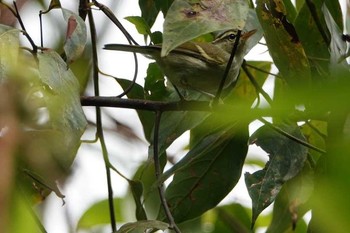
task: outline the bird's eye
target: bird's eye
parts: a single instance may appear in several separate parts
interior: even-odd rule
[[[234,34],[229,34],[228,37],[229,40],[234,40],[236,37],[236,35]]]

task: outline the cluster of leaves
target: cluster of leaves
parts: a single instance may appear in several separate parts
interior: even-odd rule
[[[149,229],[161,229],[173,228],[179,232],[250,232],[255,226],[267,228],[267,232],[305,232],[307,227],[310,232],[345,232],[350,227],[344,216],[349,215],[348,184],[349,144],[348,111],[349,64],[345,61],[349,54],[339,1],[311,0],[298,0],[295,6],[288,0],[256,0],[256,7],[244,0],[173,0],[139,0],[142,17],[133,16],[125,18],[136,26],[137,30],[153,43],[164,41],[163,56],[181,43],[213,31],[231,28],[245,29],[260,24],[268,50],[279,72],[275,79],[274,97],[270,98],[261,87],[269,75],[272,63],[263,61],[248,61],[243,63],[242,69],[235,87],[221,95],[222,103],[212,106],[205,95],[189,92],[188,96],[195,101],[177,102],[177,92],[171,87],[167,86],[163,75],[155,63],[149,65],[144,86],[120,78],[116,79],[128,97],[126,103],[114,98],[114,106],[136,108],[146,138],[150,144],[149,150],[150,158],[141,165],[132,179],[128,179],[132,201],[129,197],[104,200],[94,205],[84,213],[78,224],[79,230],[110,223],[115,232],[143,232]],[[64,49],[65,61],[54,50],[33,48],[27,51],[20,48],[19,38],[20,30],[5,26],[0,26],[0,74],[1,88],[5,88],[18,106],[11,115],[17,122],[10,122],[1,114],[1,128],[15,125],[19,129],[20,139],[14,144],[4,145],[21,148],[17,152],[23,160],[18,167],[31,181],[24,180],[25,187],[34,182],[36,188],[55,192],[59,197],[63,197],[54,183],[70,168],[80,143],[80,138],[86,125],[79,100],[79,85],[68,65],[79,61],[86,42],[85,13],[81,11],[79,16],[61,7],[59,0],[53,0],[45,14],[56,8],[61,8],[67,27]],[[238,203],[221,206],[217,206],[236,185],[241,175],[246,159],[249,144],[257,144],[268,154],[269,160],[259,171],[245,174],[245,182],[253,204],[251,210]],[[167,159],[167,148],[188,129],[191,133],[188,153],[168,170],[163,172]],[[152,27],[160,11],[165,17],[164,32],[152,32]],[[108,8],[96,1],[92,2],[120,27],[119,22]],[[249,137],[248,125],[257,119],[265,124]],[[267,220],[259,214],[274,202],[272,219]],[[126,214],[131,202],[135,205],[135,219],[126,218]],[[96,45],[91,11],[88,23],[92,29],[92,47]],[[312,209],[312,219],[308,226],[303,219],[304,214]],[[107,170],[117,170],[108,162],[108,155],[104,153]],[[93,5],[81,0],[80,9],[87,9]],[[97,135],[102,143],[104,139],[99,132],[103,130],[97,121]],[[260,94],[266,99],[268,106],[259,106]],[[127,222],[116,231],[114,215],[119,222]],[[172,175],[172,179],[162,194],[162,185]],[[93,48],[92,63],[96,72],[97,62]],[[267,122],[264,117],[271,117],[272,123]],[[6,104],[0,103],[1,108],[8,109]],[[13,92],[12,85],[21,88]],[[95,85],[99,82],[94,71]],[[44,116],[49,118],[43,122],[39,120]],[[260,23],[255,22],[252,13]],[[12,135],[4,134],[3,139]],[[41,156],[37,161],[33,156]]]
[[[8,196],[3,196],[5,201],[11,203],[8,207],[4,206],[2,217],[4,221],[0,231],[5,232],[40,231],[27,209],[28,205],[43,200],[50,192],[54,192],[62,201],[65,196],[61,193],[56,184],[57,179],[63,181],[69,173],[80,143],[80,139],[85,130],[87,123],[80,102],[80,84],[73,73],[66,64],[78,58],[83,50],[86,42],[86,30],[85,23],[74,13],[57,5],[52,4],[46,12],[59,7],[62,11],[62,23],[66,22],[68,26],[74,27],[67,37],[64,46],[67,62],[63,60],[59,54],[53,50],[44,48],[40,49],[29,39],[33,45],[32,49],[22,49],[20,43],[20,34],[24,31],[5,25],[0,25],[0,81],[2,102],[1,107],[1,140],[10,142],[1,145],[2,177],[8,181],[17,180],[13,183],[9,182],[7,187],[3,187]],[[17,14],[17,6],[4,5],[4,8]]]
[[[344,123],[347,116],[347,108],[343,106],[334,108],[334,104],[345,98],[347,92],[338,92],[341,85],[348,86],[347,45],[343,35],[342,15],[339,2],[315,1],[298,1],[296,7],[288,0],[257,0],[255,11],[263,30],[269,52],[279,72],[275,80],[273,100],[260,89],[272,67],[269,62],[246,62],[234,89],[223,98],[224,105],[213,112],[191,111],[165,111],[160,121],[158,138],[153,138],[154,132],[153,116],[148,112],[138,111],[146,136],[150,143],[156,142],[159,146],[160,160],[164,163],[167,147],[187,130],[191,130],[191,139],[188,153],[160,177],[161,183],[173,175],[173,179],[166,188],[165,195],[173,218],[183,232],[203,232],[202,226],[211,222],[215,227],[207,232],[248,232],[264,209],[274,202],[274,208],[271,222],[258,222],[257,226],[266,226],[268,232],[305,232],[307,227],[302,217],[308,211],[313,209],[313,217],[308,229],[320,231],[316,226],[330,216],[316,212],[324,197],[319,194],[326,184],[322,178],[329,175],[323,169],[325,157],[333,153],[327,146],[330,142],[327,135],[332,125],[332,117],[333,111],[341,111]],[[208,32],[214,28],[225,29],[226,25],[218,26],[215,21],[218,17],[207,17],[218,12],[210,12],[210,4],[226,4],[226,11],[230,11],[230,4],[240,10],[242,17],[234,18],[229,22],[237,28],[243,27],[246,21],[247,5],[236,7],[243,1],[227,2],[206,1],[176,1],[167,12],[164,25],[163,54],[167,54],[170,50],[183,42]],[[258,145],[269,155],[269,161],[262,169],[251,174],[245,173],[246,185],[253,203],[251,217],[243,207],[237,204],[217,207],[218,203],[232,190],[241,175],[249,143]],[[134,178],[143,184],[143,207],[147,217],[166,221],[166,215],[159,206],[159,198],[156,192],[153,163],[153,159],[141,167]],[[150,63],[144,87],[138,86],[128,94],[128,98],[174,101],[173,92],[164,85],[164,78],[155,64]],[[153,21],[149,24],[150,13],[157,14],[160,8],[155,1],[139,1],[143,17],[126,18],[135,25],[138,31],[156,43],[151,27]],[[266,109],[250,108],[258,97],[256,93],[260,91],[270,105]],[[257,119],[266,124],[249,137],[247,125]],[[84,216],[81,223],[91,226],[86,220],[92,213],[93,208]],[[343,225],[336,226],[329,224],[329,229],[346,229],[345,221]],[[335,131],[339,132],[347,126],[337,124]],[[264,120],[262,116],[270,116],[273,120],[272,124]],[[223,17],[227,13],[222,10],[219,15]],[[152,146],[149,153],[154,153]],[[157,9],[156,13],[149,9]],[[243,220],[251,218],[251,222]],[[194,93],[191,98],[196,99]]]

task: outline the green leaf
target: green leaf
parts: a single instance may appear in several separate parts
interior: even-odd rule
[[[80,144],[80,138],[84,131],[87,124],[80,102],[80,95],[79,84],[73,73],[68,69],[66,64],[56,52],[49,50],[36,54],[39,62],[39,71],[41,80],[48,88],[42,92],[50,118],[49,122],[51,129],[62,132],[64,145],[61,149],[61,156],[57,158],[62,164],[62,166],[68,169],[74,160],[76,152]]]
[[[155,0],[156,7],[162,11],[164,16],[164,18],[167,14],[168,10],[173,2],[175,0]]]
[[[122,226],[121,227],[117,232],[118,233],[132,233],[130,232],[139,233],[146,232],[146,230],[151,229],[166,230],[169,226],[169,224],[167,223],[155,220],[145,220],[143,221],[139,221],[131,223],[127,223]]]
[[[140,180],[142,183],[144,191],[143,192],[143,203],[145,207],[146,212],[149,219],[153,219],[156,218],[159,210],[160,206],[159,194],[156,186],[154,185],[156,181],[156,178],[154,164],[153,160],[148,160],[140,165],[140,166],[137,170],[133,178],[135,180]]]
[[[348,65],[347,60],[346,62],[347,45],[345,41],[344,41],[342,37],[343,33],[338,26],[333,18],[326,5],[324,4],[322,8],[327,26],[330,33],[332,35],[331,40],[329,47],[330,53],[330,61],[332,74],[336,76],[336,72],[342,68],[346,70]]]
[[[191,149],[187,155],[179,162],[180,166],[176,170],[172,181],[166,189],[166,197],[175,221],[179,223],[198,217],[206,211],[214,207],[234,188],[240,177],[242,168],[247,152],[247,143],[248,131],[246,127],[237,123],[231,126],[227,126],[216,132],[208,132],[208,135]],[[159,219],[164,219],[164,213],[160,211]]]
[[[2,205],[2,207],[5,212],[5,214],[9,214],[8,219],[10,221],[5,223],[11,230],[6,232],[42,232],[37,223],[37,219],[34,218],[33,213],[32,206],[28,205],[28,201],[21,191],[23,191],[18,186],[12,189],[11,196],[11,201],[6,204],[11,204],[9,205]],[[5,210],[6,206],[12,207]],[[2,225],[0,229],[4,229]]]
[[[298,13],[303,6],[305,2],[305,0],[296,0],[296,5],[295,3],[296,7],[296,11],[297,9]]]
[[[302,216],[311,208],[304,205],[309,199],[314,189],[314,180],[313,171],[311,167],[306,163],[303,170],[295,177],[284,184],[283,187],[277,197],[274,204],[272,221],[270,225],[267,230],[267,233],[284,232],[293,232],[297,226],[303,222]]]
[[[304,3],[301,8],[294,23],[297,32],[306,54],[310,61],[310,63],[313,73],[318,79],[320,75],[327,77],[328,75],[328,70],[329,60],[330,54],[328,48],[328,44],[330,36],[328,31],[326,25],[321,8],[325,2],[331,14],[337,23],[338,26],[342,31],[343,27],[342,18],[342,14],[340,6],[339,1],[312,0],[313,10],[316,15],[319,21],[319,25],[321,25],[321,29],[324,33],[325,39],[321,34],[307,4],[303,1]]]
[[[237,203],[226,205],[215,208],[207,213],[215,216],[212,218],[212,222],[214,225],[214,230],[210,233],[221,233],[225,232],[236,233],[250,233],[250,216],[249,212],[250,210]]]
[[[186,111],[178,111],[174,112],[166,112],[162,114],[158,141],[159,143],[159,149],[161,152],[167,149],[171,144],[174,141],[179,137],[185,132],[192,129],[198,125],[206,119],[210,114],[206,112]]]
[[[321,149],[326,150],[326,146],[327,128],[327,122],[320,121],[314,120],[312,120],[308,122],[308,124],[301,125],[301,130],[308,143],[317,147]],[[316,163],[319,158],[321,155],[320,153],[310,149],[309,153],[311,156],[312,160]]]
[[[247,18],[249,5],[246,0],[203,0],[199,1],[181,0],[175,0],[166,16],[164,23],[164,30],[162,51],[160,56],[165,56],[172,50],[178,46],[201,35],[215,31],[234,29],[243,29]]]
[[[297,14],[296,10],[292,2],[290,1],[292,0],[283,0],[284,7],[286,8],[286,12],[285,13],[288,21],[290,22],[294,22],[295,18],[296,18]]]
[[[163,36],[162,32],[158,31],[154,31],[156,32],[152,32],[150,36],[151,40],[152,43],[155,44],[161,44],[163,40]]]
[[[0,80],[1,80],[6,77],[6,74],[14,69],[18,69],[16,67],[18,60],[20,43],[19,45],[19,36],[20,30],[4,25],[0,25],[0,76]]]
[[[310,78],[310,69],[308,60],[305,54],[303,46],[300,42],[299,37],[294,27],[286,18],[287,12],[282,2],[278,0],[258,0],[256,10],[259,20],[264,31],[266,42],[271,56],[275,64],[289,85],[297,86],[309,84]]]
[[[105,199],[94,204],[87,210],[85,211],[79,220],[77,225],[77,229],[85,229],[93,227],[104,224],[106,224],[110,223],[109,205],[107,199]],[[115,198],[113,201],[116,219],[118,221],[125,221],[122,216],[123,216],[122,212],[123,213],[121,205],[122,201],[120,198]]]
[[[67,57],[67,62],[68,64],[75,61],[81,55],[84,50],[87,40],[87,34],[85,22],[80,18],[80,16],[67,9],[61,8],[63,15],[64,18],[67,23],[67,28],[65,41],[64,46],[64,50]]]
[[[143,187],[141,182],[139,181],[138,181],[133,180],[129,181],[130,188],[136,205],[136,219],[139,220],[147,220],[146,212],[145,211],[142,204],[141,199],[141,198],[143,194]]]
[[[148,26],[150,28],[152,27],[156,19],[159,12],[159,8],[156,7],[156,2],[153,0],[139,0],[139,4],[141,12],[141,15],[143,20]]]
[[[165,86],[165,80],[163,72],[160,69],[157,63],[150,63],[148,66],[147,72],[147,76],[145,79],[145,83],[144,88],[146,92],[148,92],[149,97],[148,98],[152,100],[162,100],[169,95],[169,94]]]
[[[253,226],[259,214],[274,201],[281,189],[283,184],[297,175],[302,169],[307,156],[308,149],[302,145],[273,130],[268,126],[263,126],[254,133],[250,138],[250,142],[259,146],[268,153],[269,160],[264,169],[256,172],[252,174],[248,173],[245,174],[245,179],[249,194],[253,203],[253,209],[252,224]],[[305,141],[305,139],[296,125],[290,125],[284,124],[278,126],[279,128],[295,137]]]
[[[130,22],[130,23],[134,24],[139,34],[144,35],[151,35],[151,31],[149,26],[147,22],[146,22],[144,18],[137,16],[129,16],[124,18]]]

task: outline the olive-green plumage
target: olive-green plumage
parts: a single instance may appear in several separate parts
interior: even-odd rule
[[[214,94],[217,90],[224,73],[228,61],[236,39],[237,30],[229,30],[219,35],[214,41],[209,43],[205,42],[186,42],[170,52],[167,56],[161,58],[161,45],[139,46],[120,44],[109,44],[105,45],[104,49],[141,53],[156,61],[164,73],[173,85],[183,88],[193,90]],[[237,78],[243,58],[246,53],[245,42],[256,31],[254,30],[242,34],[237,49],[235,56],[225,83],[225,88],[233,83]]]

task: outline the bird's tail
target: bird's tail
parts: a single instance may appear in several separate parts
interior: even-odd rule
[[[104,49],[109,50],[113,50],[129,52],[133,52],[140,53],[145,55],[149,55],[160,54],[161,48],[161,47],[156,45],[146,46],[127,45],[125,44],[106,44],[104,47]]]

